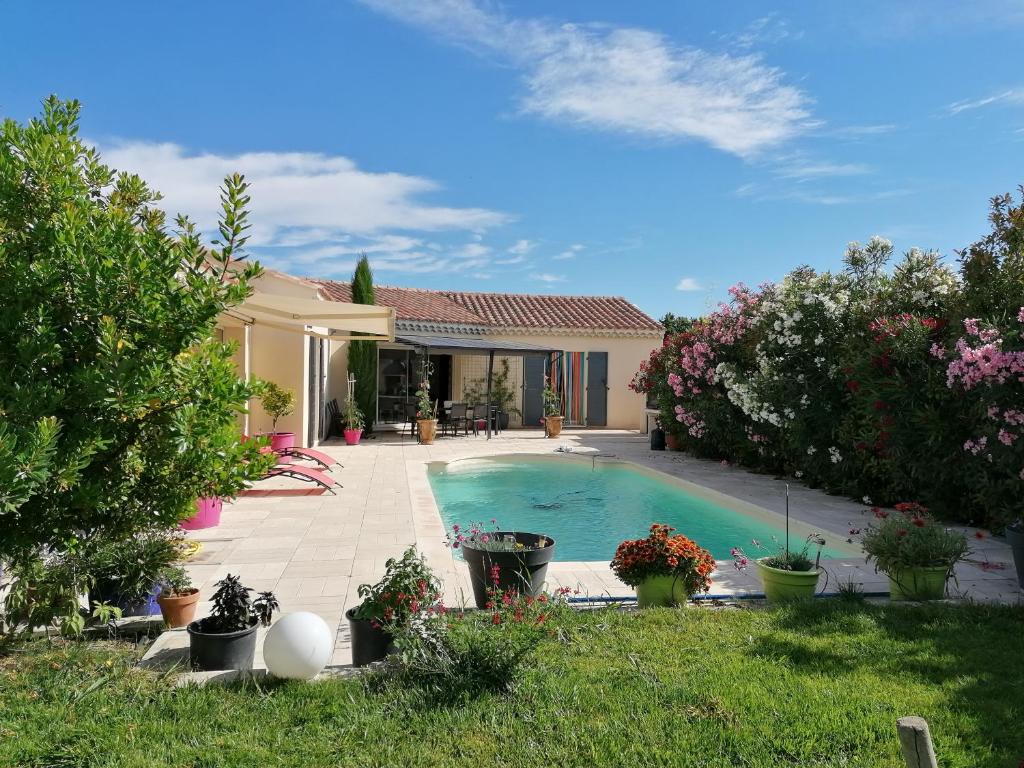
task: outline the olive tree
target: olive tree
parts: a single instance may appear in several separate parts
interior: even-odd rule
[[[48,98],[40,116],[23,124],[7,119],[0,129],[0,557],[16,561],[41,549],[69,551],[87,540],[127,537],[140,530],[171,525],[194,512],[194,500],[201,495],[232,495],[266,468],[257,443],[241,443],[236,422],[252,392],[232,365],[232,347],[214,339],[216,320],[226,310],[244,300],[261,268],[245,260],[247,184],[240,175],[224,181],[219,239],[204,248],[196,227],[183,215],[169,227],[164,213],[155,206],[160,197],[139,176],[110,169],[78,136],[79,103]]]

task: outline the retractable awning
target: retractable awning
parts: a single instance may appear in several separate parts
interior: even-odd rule
[[[287,296],[257,292],[229,312],[232,317],[248,324],[270,327],[325,339],[342,341],[351,340],[391,341],[395,339],[395,308]],[[310,328],[324,329],[315,331]]]
[[[487,355],[491,353],[514,355],[536,354],[541,355],[560,351],[551,348],[519,342],[490,339],[408,334],[402,333],[395,336],[396,342],[429,349],[433,352],[453,351],[462,354],[476,354]]]

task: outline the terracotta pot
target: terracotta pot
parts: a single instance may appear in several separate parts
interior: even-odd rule
[[[196,500],[197,513],[191,517],[181,522],[180,527],[186,530],[196,530],[219,526],[222,511],[223,499],[216,497],[201,498]]]
[[[432,444],[436,435],[437,425],[436,419],[421,419],[417,421],[417,428],[418,440],[420,444],[428,445]]]
[[[665,444],[669,451],[681,451],[681,444],[678,435],[670,431],[666,431],[665,436]]]
[[[345,428],[343,433],[346,444],[351,446],[359,444],[363,431],[362,429],[349,429]]]
[[[558,437],[562,430],[564,416],[545,416],[545,433],[546,437],[553,438]]]
[[[200,594],[198,589],[191,589],[188,593],[171,596],[159,595],[156,599],[165,622],[171,628],[187,626],[194,619]]]

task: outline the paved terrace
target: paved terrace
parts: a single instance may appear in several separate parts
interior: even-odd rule
[[[507,431],[489,441],[482,437],[439,438],[433,446],[420,446],[408,437],[381,436],[353,447],[333,443],[322,448],[344,464],[332,472],[344,485],[335,495],[314,493],[306,483],[284,479],[260,482],[256,490],[225,507],[220,527],[188,534],[204,544],[187,569],[208,599],[217,581],[230,571],[255,590],[274,590],[284,612],[312,611],[339,629],[332,665],[349,664],[348,628],[343,612],[358,603],[357,585],[380,579],[386,560],[416,543],[444,583],[447,604],[473,603],[466,569],[443,544],[444,531],[426,476],[428,462],[516,453],[547,454],[566,444],[576,454],[597,453],[628,460],[775,511],[784,509],[784,484],[777,479],[722,464],[694,459],[679,453],[649,451],[647,436],[625,431],[568,430],[557,439],[545,439],[540,430]],[[972,539],[972,561],[958,565],[953,594],[975,600],[1017,602],[1024,598],[1015,581],[1009,547],[1001,540],[987,537],[981,540]],[[790,495],[794,516],[822,531],[832,540],[846,540],[850,528],[866,525],[865,506],[793,484]],[[591,596],[631,596],[633,591],[614,578],[606,562],[553,562],[548,569],[550,587],[567,586]],[[851,579],[868,592],[888,590],[886,579],[860,558],[822,561],[832,574],[829,590]],[[712,594],[761,592],[755,569],[737,574],[730,561],[721,561],[713,576]],[[156,650],[187,646],[187,639],[181,631],[165,633]],[[200,616],[209,610],[209,602],[200,603]]]

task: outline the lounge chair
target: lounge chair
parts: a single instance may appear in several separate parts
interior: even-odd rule
[[[313,461],[319,464],[325,471],[335,464],[343,468],[339,461],[325,453],[312,449],[295,447],[283,449],[275,452],[268,446],[261,449],[261,453],[267,454],[273,452],[279,456],[286,456],[292,458],[296,458]],[[248,435],[242,434],[242,440],[245,441],[251,439]]]
[[[267,472],[262,479],[266,479],[281,476],[294,478],[316,483],[326,490],[334,494],[334,486],[342,487],[341,483],[325,472],[319,470],[292,464],[279,464]]]

